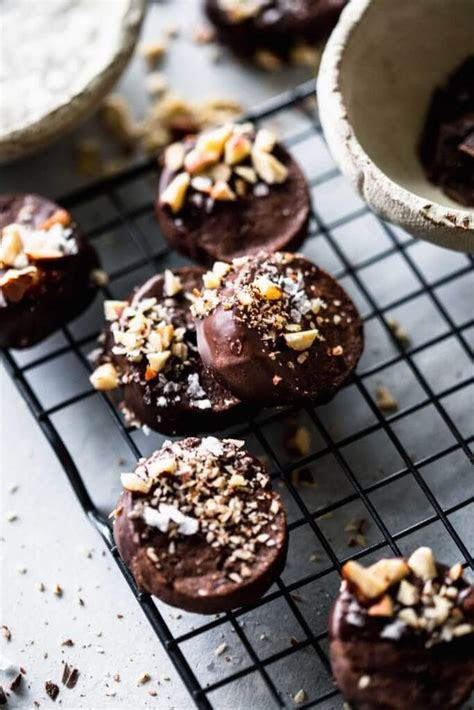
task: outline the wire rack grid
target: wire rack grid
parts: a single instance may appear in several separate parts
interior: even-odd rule
[[[92,390],[87,379],[91,364],[87,356],[101,328],[101,298],[87,314],[29,352],[3,352],[5,365],[56,453],[87,516],[99,532],[198,707],[292,707],[295,692],[304,689],[302,707],[340,708],[341,700],[331,678],[326,627],[328,610],[337,590],[340,569],[346,558],[369,559],[384,552],[404,554],[421,541],[432,545],[447,562],[458,559],[472,568],[474,487],[472,472],[472,399],[471,346],[474,327],[469,299],[472,294],[472,262],[469,257],[438,250],[375,218],[346,185],[325,148],[314,100],[314,81],[269,101],[248,117],[259,125],[274,125],[307,174],[314,205],[309,236],[302,252],[333,273],[350,292],[364,316],[367,348],[354,381],[327,406],[267,411],[243,426],[232,429],[256,453],[267,458],[272,477],[287,504],[291,545],[286,570],[270,591],[254,605],[210,618],[176,613],[140,591],[118,555],[107,516],[118,494],[117,470],[160,445],[161,437],[130,428],[111,399]],[[75,214],[97,247],[111,280],[102,289],[102,298],[124,297],[132,287],[160,269],[181,263],[181,258],[168,251],[153,217],[153,192],[157,176],[156,161],[147,161],[123,173],[91,185],[57,200]],[[289,455],[283,443],[289,426],[304,425],[311,434],[311,451],[303,456]],[[389,387],[399,401],[397,410],[382,412],[373,394],[381,383]],[[353,520],[364,521],[366,531],[356,547],[348,535]],[[409,331],[410,343],[398,338],[389,317],[397,317]],[[213,649],[225,639],[230,655],[214,658]]]

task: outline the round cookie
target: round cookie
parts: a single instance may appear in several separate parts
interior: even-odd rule
[[[225,275],[212,281],[205,276],[205,282],[215,287],[205,289],[192,307],[197,319],[198,348],[203,361],[235,395],[244,400],[274,405],[290,404],[298,401],[327,402],[350,378],[362,353],[363,335],[361,320],[352,301],[335,279],[302,256],[288,253],[262,253],[252,258],[245,258],[234,261]]]
[[[115,510],[114,535],[121,556],[133,574],[139,588],[154,595],[169,604],[196,613],[213,614],[255,602],[271,585],[283,570],[287,548],[286,516],[279,495],[271,490],[269,477],[261,463],[247,452],[242,441],[208,437],[203,439],[189,438],[176,442],[168,441],[148,459],[141,459],[134,473],[121,474],[124,491]]]
[[[253,254],[263,249],[274,251],[298,247],[305,237],[310,213],[310,200],[307,184],[301,169],[272,133],[265,129],[256,131],[251,123],[241,124],[229,124],[184,142],[172,144],[165,153],[156,206],[159,223],[165,237],[174,248],[202,265],[209,266],[215,261],[227,261],[246,254]]]
[[[203,364],[197,351],[195,325],[190,309],[192,292],[202,285],[203,270],[196,267],[185,267],[153,277],[136,290],[129,301],[105,301],[105,314],[109,324],[101,363],[90,378],[96,389],[107,390],[123,386],[125,409],[128,417],[136,422],[168,435],[189,434],[225,428],[249,413],[249,409],[220,384]]]
[[[265,66],[272,64],[278,66],[279,61],[298,61],[298,56],[302,51],[319,43],[328,36],[335,25],[347,0],[299,0],[293,3],[286,0],[205,0],[205,8],[207,15],[216,28],[219,39],[230,47],[239,56],[246,60],[253,60]]]
[[[353,708],[367,710],[441,710],[460,707],[474,689],[474,586],[464,579],[462,565],[457,564],[450,568],[436,562],[430,548],[420,547],[406,560],[401,558],[383,559],[367,568],[351,560],[343,568],[343,581],[340,594],[332,610],[329,627],[331,660],[334,677],[345,698]]]
[[[0,347],[24,348],[34,345],[77,316],[90,304],[95,294],[94,271],[98,266],[97,254],[82,235],[69,213],[47,198],[31,194],[0,195]]]

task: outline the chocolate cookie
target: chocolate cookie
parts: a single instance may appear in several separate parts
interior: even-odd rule
[[[406,560],[401,558],[383,559],[367,568],[351,560],[344,566],[341,593],[332,610],[330,621],[330,652],[333,672],[337,683],[345,698],[355,710],[445,710],[459,707],[474,689],[474,586],[465,581],[461,563],[449,568],[436,562],[430,548],[420,547]]]
[[[352,301],[335,279],[302,256],[288,253],[260,254],[254,257],[235,260],[224,275],[209,274],[205,281],[207,287],[192,306],[197,319],[198,348],[204,362],[236,396],[244,400],[276,405],[308,400],[318,403],[327,402],[350,378],[362,353],[363,333],[359,315]]]
[[[127,415],[136,422],[168,435],[189,434],[224,428],[250,412],[232,394],[221,385],[202,363],[197,350],[195,326],[190,309],[192,294],[202,283],[203,269],[185,267],[155,276],[134,292],[130,301],[105,301],[105,315],[110,324],[106,337],[105,350],[100,365],[91,376],[91,382],[98,390],[109,390],[122,386]]]
[[[229,45],[236,54],[246,60],[255,60],[259,63],[263,53],[275,58],[275,64],[279,61],[291,61],[298,58],[298,52],[316,44],[327,37],[335,25],[347,0],[299,0],[292,2],[284,0],[206,0],[205,9],[209,18],[216,28],[219,37],[225,44]]]
[[[216,260],[228,261],[242,255],[255,253],[263,248],[272,251],[299,246],[306,234],[310,211],[310,199],[305,179],[298,165],[270,131],[263,129],[256,132],[251,123],[237,125],[229,124],[183,143],[174,143],[166,150],[156,206],[158,219],[164,235],[174,248],[203,265],[210,266]]]
[[[474,55],[467,58],[449,78],[446,86],[435,91],[428,113],[420,148],[420,154],[428,179],[438,186],[452,199],[464,206],[474,206]]]
[[[34,345],[77,316],[89,305],[95,295],[94,270],[98,265],[97,255],[82,235],[69,213],[48,199],[33,194],[0,195],[0,347],[26,348]]]
[[[207,614],[216,613],[254,602],[270,587],[282,570],[286,558],[287,542],[286,515],[279,496],[271,490],[269,478],[262,464],[245,450],[243,441],[208,437],[203,439],[189,438],[174,443],[168,441],[148,459],[141,459],[134,473],[121,474],[124,491],[115,512],[114,535],[120,554],[134,576],[139,588],[152,594],[171,605],[193,612]]]

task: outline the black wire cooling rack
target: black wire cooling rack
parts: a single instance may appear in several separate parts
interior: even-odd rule
[[[471,264],[469,257],[434,248],[375,218],[345,184],[324,146],[314,98],[314,81],[273,99],[248,117],[261,125],[276,124],[285,141],[307,173],[314,204],[310,233],[302,251],[331,272],[348,288],[364,316],[367,349],[353,383],[325,407],[268,411],[231,434],[245,437],[249,446],[264,456],[289,509],[290,547],[287,569],[265,597],[252,606],[211,618],[176,614],[139,590],[117,554],[106,513],[115,501],[94,496],[90,472],[91,459],[82,460],[83,449],[93,445],[99,456],[109,437],[90,432],[85,442],[80,408],[95,401],[109,413],[101,413],[133,459],[160,445],[158,435],[145,436],[129,427],[110,398],[93,391],[86,379],[91,366],[87,356],[101,327],[100,302],[92,313],[27,353],[3,352],[7,369],[57,455],[88,518],[98,530],[198,707],[292,707],[295,693],[304,689],[302,707],[340,708],[327,654],[326,613],[338,587],[338,572],[345,560],[390,552],[402,555],[422,542],[432,545],[439,554],[473,567],[474,482],[472,475],[472,383],[470,338],[473,334]],[[132,286],[180,259],[168,251],[153,217],[153,190],[157,175],[156,161],[147,161],[119,175],[97,182],[58,200],[75,214],[97,246],[111,281],[101,289],[103,298],[123,298]],[[311,452],[298,458],[288,455],[283,444],[289,421],[303,423],[311,433]],[[217,657],[204,668],[199,658],[225,637],[240,648],[239,660]],[[397,411],[381,411],[373,394],[382,383],[399,399]],[[366,537],[348,541],[348,520],[358,516],[366,520]],[[396,317],[409,332],[411,342],[402,342],[388,317]],[[47,367],[54,368],[55,377],[45,377]],[[54,389],[53,383],[61,376],[64,382]]]

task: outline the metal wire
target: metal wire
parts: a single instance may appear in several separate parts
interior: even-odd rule
[[[21,365],[15,352],[3,351],[3,359],[11,376],[59,459],[81,505],[113,556],[158,637],[169,655],[198,708],[212,708],[209,695],[255,672],[260,676],[268,695],[268,702],[275,707],[289,707],[293,702],[278,689],[271,671],[272,665],[305,650],[311,649],[327,682],[323,690],[299,707],[307,708],[322,704],[338,693],[331,681],[331,671],[326,649],[327,632],[314,633],[303,611],[294,599],[297,590],[337,572],[346,559],[374,554],[387,546],[395,554],[400,554],[400,543],[408,536],[436,522],[440,522],[468,566],[473,567],[473,559],[467,543],[452,523],[451,516],[474,502],[472,492],[448,507],[441,505],[422,471],[447,455],[460,452],[472,462],[471,446],[474,435],[464,435],[444,404],[447,396],[466,391],[474,378],[466,379],[436,393],[416,361],[418,355],[454,337],[466,356],[471,357],[467,336],[473,320],[456,323],[438,295],[439,289],[457,282],[472,270],[472,260],[465,256],[461,267],[429,283],[409,252],[414,240],[408,237],[400,240],[394,228],[379,221],[389,243],[380,251],[354,264],[346,255],[334,237],[334,231],[369,213],[363,205],[326,223],[318,209],[313,208],[311,237],[329,245],[342,266],[334,273],[337,278],[350,277],[371,309],[364,318],[366,325],[377,321],[394,345],[395,354],[360,371],[354,379],[353,385],[373,417],[373,423],[335,439],[318,409],[308,406],[304,412],[323,442],[318,450],[293,462],[284,462],[267,437],[268,425],[282,423],[296,408],[270,413],[263,422],[255,419],[234,434],[241,436],[252,435],[269,459],[273,477],[281,481],[301,515],[289,523],[290,535],[307,525],[329,560],[323,569],[286,583],[281,578],[267,595],[251,606],[220,616],[175,637],[150,596],[139,592],[130,573],[119,557],[108,521],[90,495],[72,455],[53,421],[53,416],[90,397],[103,397],[115,427],[135,458],[140,455],[131,427],[126,424],[110,399],[87,388],[46,407],[29,379],[30,371],[70,353],[86,368],[91,368],[83,349],[94,342],[98,332],[75,338],[70,327],[63,328],[64,344]],[[157,175],[156,161],[147,160],[123,173],[94,183],[57,200],[71,210],[85,207],[99,197],[106,199],[107,208],[100,225],[89,230],[88,237],[95,240],[112,231],[117,231],[116,238],[131,239],[136,246],[137,258],[125,265],[108,269],[111,284],[145,266],[161,271],[170,251],[164,247],[155,249],[149,245],[137,221],[154,212],[151,198],[130,209],[123,200],[121,190],[138,178]],[[199,681],[183,648],[186,642],[219,628],[229,623],[249,656],[248,665],[204,687]],[[264,608],[277,600],[284,600],[300,629],[301,637],[289,646],[261,659],[241,624],[241,618],[250,611]],[[372,498],[372,494],[408,477],[412,477],[430,503],[433,513],[392,533]],[[330,454],[349,483],[352,492],[311,512],[292,476],[294,469],[319,462]],[[363,504],[380,538],[349,555],[338,554],[321,523],[324,517],[357,501]],[[417,346],[404,347],[395,337],[386,320],[387,312],[413,303],[422,295],[427,296],[448,329]],[[414,461],[396,431],[396,425],[429,405],[435,410],[453,437],[451,444]],[[347,447],[379,432],[384,433],[400,457],[402,468],[366,485],[361,483],[346,454]],[[405,365],[421,389],[421,400],[389,415],[382,414],[365,383],[372,377],[400,364]],[[287,141],[290,150],[314,135],[322,137],[316,110],[307,101],[315,93],[312,81],[268,102],[247,117],[258,123],[291,110],[306,118],[308,126]],[[365,283],[363,270],[372,267],[385,268],[385,260],[397,255],[401,258],[418,285],[408,293],[396,296],[387,304],[379,304]],[[338,171],[333,167],[309,182],[313,189],[337,179]],[[111,297],[110,287],[103,286],[104,297]]]

